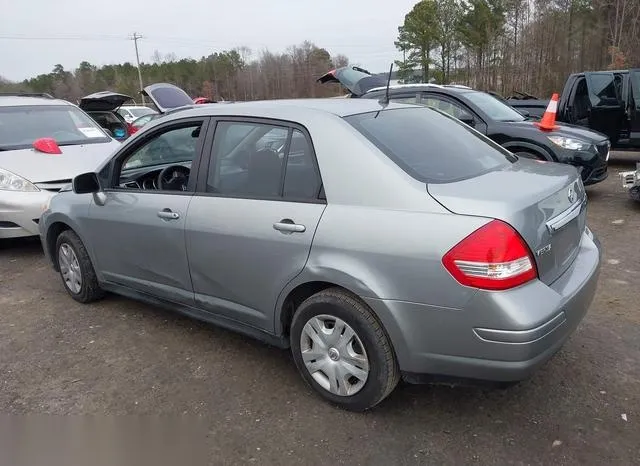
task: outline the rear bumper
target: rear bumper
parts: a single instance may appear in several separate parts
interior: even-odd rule
[[[39,235],[38,223],[40,216],[49,200],[55,193],[47,191],[29,192],[20,192],[2,191],[0,198],[0,239],[35,236]]]
[[[601,251],[597,239],[586,232],[582,239],[581,250],[571,267],[551,285],[536,281],[506,292],[478,292],[464,309],[446,309],[407,302],[367,299],[368,304],[377,312],[389,334],[396,351],[401,371],[415,381],[418,374],[503,382],[524,380],[556,353],[575,330],[585,315],[595,295],[600,268]]]

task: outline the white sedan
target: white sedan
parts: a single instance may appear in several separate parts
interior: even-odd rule
[[[0,94],[0,239],[39,235],[38,224],[41,213],[51,197],[72,180],[75,175],[94,169],[121,145],[102,129],[89,116],[76,106],[66,101],[55,99],[45,94]]]

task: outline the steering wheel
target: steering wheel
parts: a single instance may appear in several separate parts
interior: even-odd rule
[[[187,189],[188,181],[190,173],[190,169],[182,165],[170,165],[161,170],[158,175],[157,186],[159,190],[175,190],[186,191]]]

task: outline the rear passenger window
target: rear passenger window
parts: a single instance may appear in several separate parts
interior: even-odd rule
[[[215,132],[212,161],[209,168],[206,191],[212,193],[240,197],[273,199],[284,198],[296,200],[317,199],[320,186],[312,149],[306,136],[299,130],[276,125],[242,122],[218,122]]]
[[[296,129],[292,134],[287,160],[284,188],[284,197],[298,199],[317,199],[320,186],[320,181],[315,166],[313,153],[308,140],[302,132]]]

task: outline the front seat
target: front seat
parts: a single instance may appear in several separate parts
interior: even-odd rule
[[[272,197],[279,196],[280,192],[282,168],[283,162],[275,151],[268,149],[262,149],[253,153],[249,162],[246,191],[250,194],[258,196],[265,196]]]

